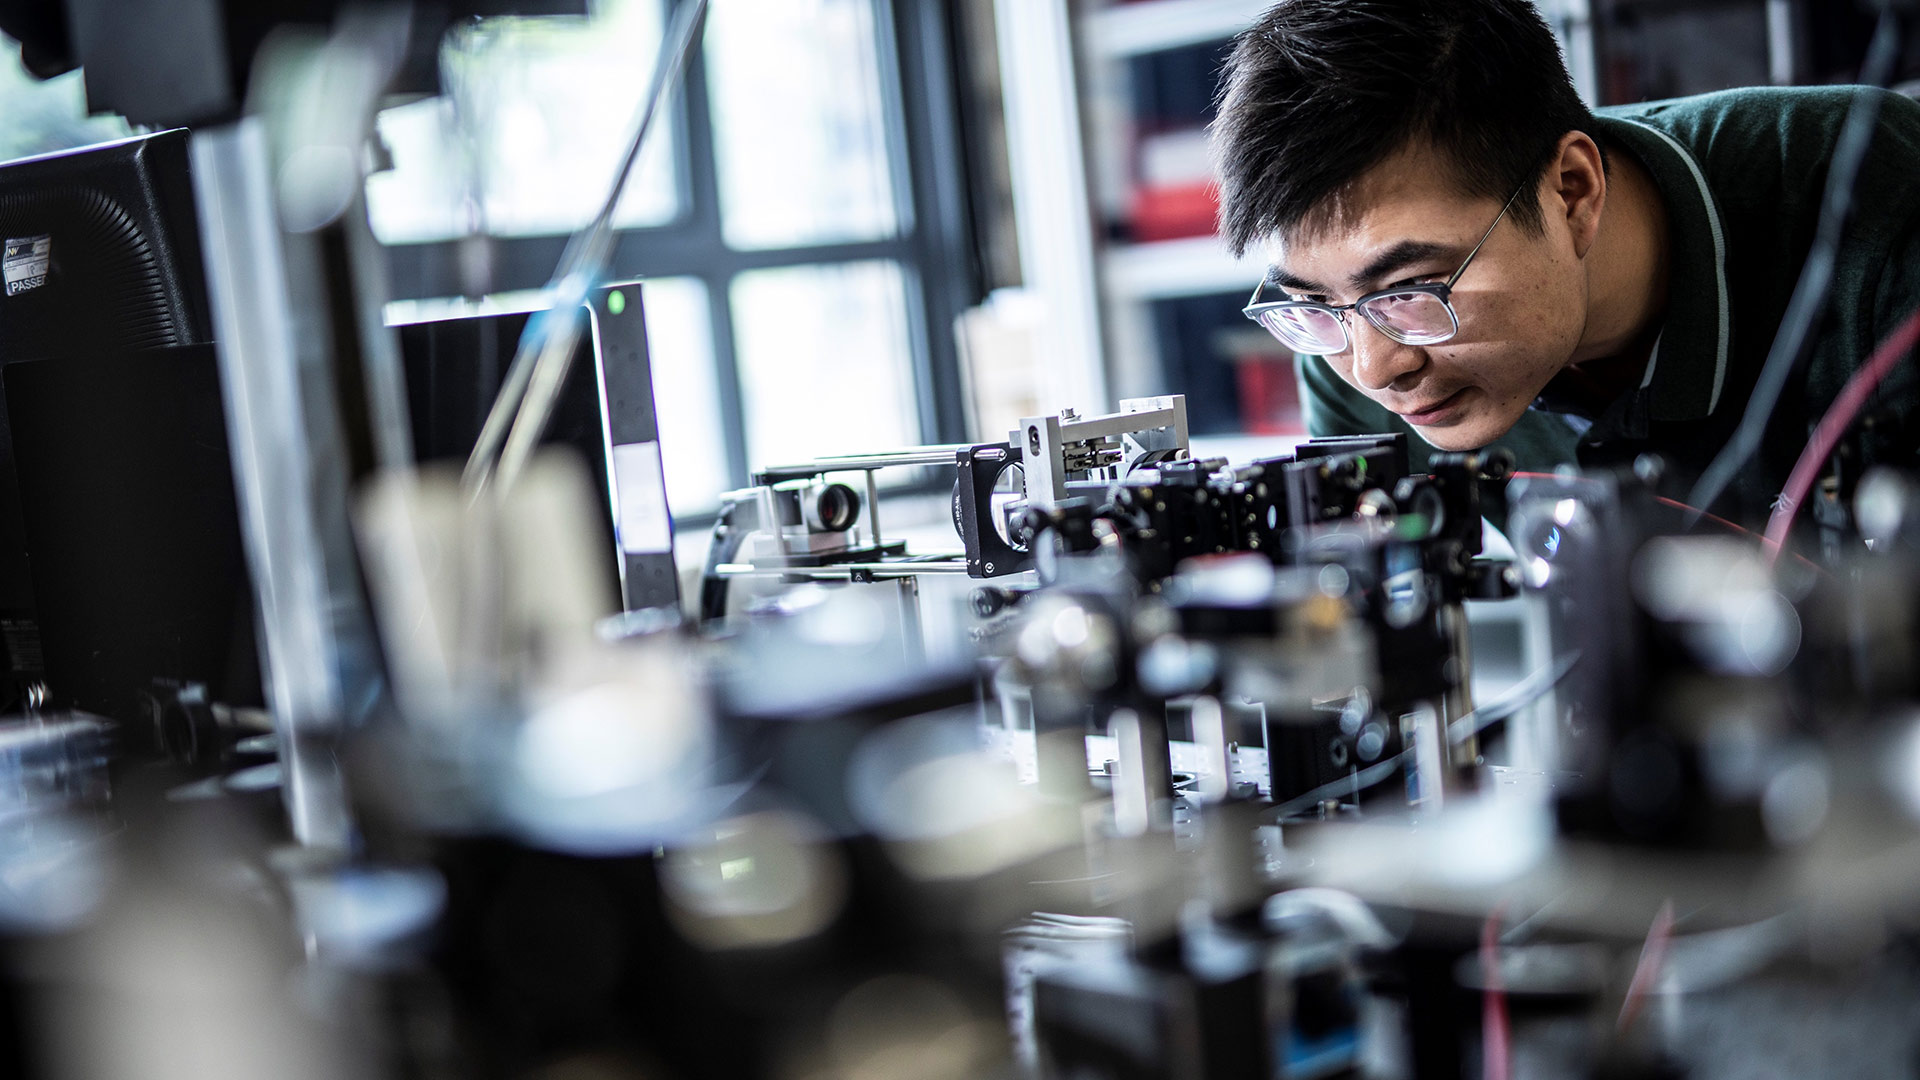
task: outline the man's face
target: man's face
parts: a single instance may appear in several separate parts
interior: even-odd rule
[[[1507,214],[1450,293],[1460,329],[1452,339],[1436,345],[1410,346],[1388,338],[1356,312],[1347,313],[1348,349],[1324,359],[1349,383],[1408,422],[1426,441],[1443,450],[1475,450],[1503,436],[1572,356],[1581,339],[1587,312],[1587,281],[1564,215],[1555,220],[1556,199],[1547,199],[1545,234],[1530,234]],[[1278,238],[1269,245],[1274,277],[1293,298],[1345,305],[1370,292],[1410,282],[1443,281],[1458,268],[1502,209],[1499,200],[1462,196],[1451,182],[1447,163],[1429,148],[1397,154],[1365,173],[1346,196],[1335,221]],[[1536,198],[1530,189],[1518,198]]]

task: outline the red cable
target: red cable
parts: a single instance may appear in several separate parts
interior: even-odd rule
[[[1866,364],[1850,378],[1819,423],[1791,472],[1780,503],[1772,516],[1765,538],[1771,564],[1776,561],[1787,539],[1798,509],[1809,493],[1821,469],[1875,389],[1899,361],[1920,342],[1920,311],[1916,311],[1877,348]]]
[[[1733,521],[1694,507],[1675,499],[1654,495],[1657,502],[1668,507],[1695,514],[1728,530],[1757,539],[1761,539],[1761,535]]]
[[[1729,531],[1765,542],[1765,537],[1735,522],[1668,497],[1655,495],[1654,500],[1665,506],[1694,514]],[[1511,475],[1515,478],[1546,479],[1570,479],[1551,473],[1517,471]],[[1796,555],[1796,560],[1811,568],[1824,571],[1821,567],[1802,556]],[[1573,477],[1571,479],[1590,480],[1586,477]]]
[[[1498,904],[1490,913],[1482,928],[1479,957],[1483,985],[1482,1050],[1484,1080],[1508,1080],[1510,1072],[1509,1023],[1507,1004],[1499,968],[1498,933],[1505,904]]]
[[[1671,899],[1664,901],[1656,913],[1621,1008],[1616,1029],[1624,1033],[1636,1018],[1647,995],[1654,991],[1672,936],[1675,921]]]
[[[1702,518],[1732,531],[1757,538],[1761,535],[1735,522],[1691,506],[1676,499],[1655,495],[1655,500],[1664,506],[1697,514]],[[1545,479],[1568,479],[1557,474],[1522,471],[1511,474],[1513,478]],[[1574,479],[1587,480],[1586,476]]]

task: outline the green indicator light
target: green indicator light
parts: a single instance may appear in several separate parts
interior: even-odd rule
[[[611,314],[617,316],[623,313],[626,306],[626,301],[623,290],[612,290],[607,297],[607,308]]]

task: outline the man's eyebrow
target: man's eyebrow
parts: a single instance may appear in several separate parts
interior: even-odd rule
[[[1364,292],[1396,272],[1412,265],[1458,254],[1452,246],[1428,241],[1401,240],[1376,256],[1349,280],[1354,292]],[[1268,283],[1295,294],[1325,294],[1333,291],[1320,284],[1298,277],[1278,266],[1270,266],[1266,278]]]
[[[1399,271],[1413,264],[1427,262],[1452,253],[1454,249],[1449,246],[1426,241],[1403,240],[1386,249],[1350,278],[1350,284],[1355,292],[1365,291]]]
[[[1328,291],[1322,285],[1294,276],[1278,266],[1270,266],[1266,276],[1267,283],[1291,293],[1300,294],[1322,294]]]

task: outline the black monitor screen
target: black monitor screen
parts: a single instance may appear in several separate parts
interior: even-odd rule
[[[170,131],[0,165],[0,366],[42,360],[130,358],[212,341],[193,199],[186,131]],[[29,538],[11,427],[19,412],[0,395],[0,644],[5,646],[5,698],[48,676],[50,642],[43,641],[41,609],[59,598],[36,595],[70,583],[64,572],[49,579],[29,556]],[[67,380],[39,379],[56,395]],[[120,372],[90,369],[100,380],[116,378]],[[102,393],[111,398],[119,389],[102,387]]]
[[[627,610],[677,605],[679,596],[671,548],[671,521],[665,502],[649,363],[637,284],[604,288],[594,298],[590,331],[582,338],[543,442],[571,447],[587,465],[600,494],[608,574],[615,576]],[[405,365],[416,458],[425,461],[463,461],[473,448],[531,314],[517,311],[398,322]]]

